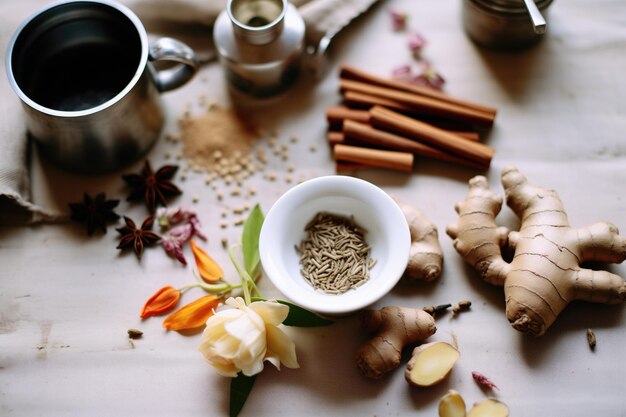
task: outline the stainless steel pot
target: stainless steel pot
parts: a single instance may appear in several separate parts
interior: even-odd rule
[[[80,0],[57,2],[34,14],[19,27],[9,44],[6,59],[7,72],[10,84],[20,99],[26,114],[27,128],[44,155],[66,169],[89,173],[102,173],[118,169],[141,157],[158,138],[164,119],[163,109],[159,93],[178,87],[191,78],[197,68],[195,55],[189,47],[171,38],[161,38],[149,46],[146,32],[138,17],[127,8],[110,0]],[[175,66],[163,71],[156,71],[149,61],[164,60],[179,62]]]

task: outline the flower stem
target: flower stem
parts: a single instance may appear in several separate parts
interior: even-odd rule
[[[229,292],[237,288],[241,288],[241,285],[232,285],[226,282],[219,284],[207,284],[202,282],[198,282],[198,283],[187,285],[179,288],[179,291],[183,292],[189,289],[198,287],[210,293],[217,294]]]
[[[237,245],[232,245],[229,249],[229,256],[239,275],[242,281],[242,288],[245,302],[248,306],[251,302],[252,295],[260,296],[259,291],[254,281],[245,269],[241,267],[239,263],[236,259],[234,254],[234,250]]]

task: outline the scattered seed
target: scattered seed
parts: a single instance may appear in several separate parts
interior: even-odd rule
[[[317,146],[313,145],[312,144],[309,148],[310,152],[316,152],[317,150]]]
[[[223,237],[221,240],[221,244],[223,248],[223,249],[227,249],[228,245],[228,241],[227,238]]]
[[[436,316],[448,310],[452,305],[450,304],[440,304],[442,305],[424,307],[423,310],[430,314],[434,316]]]
[[[469,310],[471,306],[471,301],[467,300],[462,300],[457,303],[452,309],[453,314],[456,315],[463,311]]]
[[[340,294],[357,287],[368,280],[371,262],[370,253],[370,247],[363,237],[365,230],[354,223],[354,219],[334,215],[329,213],[320,212],[304,227],[308,237],[295,248],[300,257],[301,273],[304,279],[317,290],[329,294]]]
[[[238,226],[243,225],[244,221],[245,220],[241,218],[236,220],[233,223],[234,226]]]
[[[229,223],[225,221],[221,221],[220,223],[220,227],[223,229],[227,228],[228,224]]]
[[[194,195],[192,198],[192,202],[194,203],[198,203],[199,201],[199,197],[198,195]]]
[[[128,332],[128,337],[131,339],[138,339],[142,337],[143,333],[141,330],[133,328],[129,329],[128,328],[127,334]]]
[[[596,337],[594,331],[590,328],[588,328],[586,332],[588,344],[592,351],[593,349],[594,351],[596,344]]]

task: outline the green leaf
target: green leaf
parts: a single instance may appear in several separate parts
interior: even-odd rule
[[[283,300],[275,300],[279,303],[289,307],[289,312],[287,317],[283,322],[284,325],[298,327],[314,327],[325,326],[333,324],[333,321],[322,317],[317,314],[296,305]],[[251,301],[266,301],[265,299],[258,297],[253,297]]]
[[[245,269],[253,279],[257,274],[260,260],[259,251],[259,239],[262,226],[264,220],[264,216],[258,203],[250,213],[243,226],[242,239],[242,250]]]
[[[256,375],[251,376],[247,376],[240,372],[237,377],[231,379],[230,392],[229,417],[237,417],[244,405],[251,391],[255,381]]]

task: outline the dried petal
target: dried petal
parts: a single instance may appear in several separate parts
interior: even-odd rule
[[[392,78],[395,80],[400,80],[405,81],[410,79],[411,75],[411,66],[407,64],[394,68],[392,71]]]
[[[205,325],[206,321],[214,314],[215,310],[219,304],[221,299],[214,295],[207,295],[196,300],[184,306],[167,317],[163,323],[163,327],[168,330],[173,330],[177,331],[197,328]]]
[[[159,208],[156,213],[159,225],[163,229],[168,229],[172,227],[163,237],[162,244],[167,254],[179,260],[182,264],[186,265],[187,263],[182,251],[185,243],[190,240],[193,236],[197,236],[206,241],[206,236],[202,233],[200,223],[195,212],[189,209],[177,208],[170,209],[164,208]]]
[[[410,32],[408,40],[409,46],[414,56],[419,57],[422,51],[426,44],[426,39],[416,32]]]
[[[205,281],[209,283],[214,283],[223,277],[223,270],[203,249],[196,245],[194,239],[190,239],[190,244],[200,276]]]
[[[176,306],[180,298],[180,291],[170,286],[165,286],[157,291],[155,294],[150,297],[144,305],[141,314],[141,318],[146,318],[167,312]]]
[[[482,374],[476,371],[473,371],[472,374],[473,379],[482,387],[489,389],[500,389],[492,381]]]
[[[422,85],[439,90],[441,90],[445,83],[445,79],[435,70],[431,66],[425,70],[418,76],[413,79],[412,82],[418,85]]]
[[[407,25],[408,15],[404,12],[399,11],[395,9],[389,11],[392,22],[392,26],[394,31],[401,31],[405,30]]]
[[[192,238],[194,227],[190,224],[183,224],[175,227],[168,231],[162,238],[162,244],[167,254],[175,258],[185,265],[187,264],[186,260],[182,252],[183,245]]]

